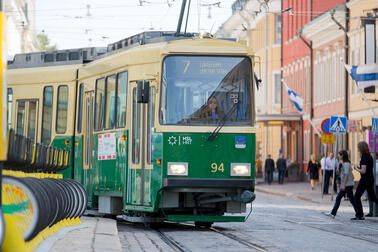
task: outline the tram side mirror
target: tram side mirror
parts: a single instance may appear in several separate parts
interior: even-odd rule
[[[140,103],[148,103],[149,95],[149,81],[138,80],[137,83],[137,102]]]

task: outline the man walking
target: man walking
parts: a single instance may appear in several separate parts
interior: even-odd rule
[[[265,171],[267,175],[268,184],[270,185],[272,183],[273,179],[274,166],[274,162],[272,158],[271,160],[271,156],[272,155],[268,154],[268,158],[265,161]]]
[[[333,191],[337,193],[336,177],[336,173],[334,177],[333,174],[335,170],[336,172],[336,168],[338,167],[338,162],[335,157],[334,159],[334,155],[331,151],[325,161],[325,166],[324,168],[322,167],[325,171],[324,183],[323,194],[328,194],[329,185],[329,181],[332,176]]]
[[[284,179],[284,175],[287,167],[286,164],[286,160],[284,159],[284,155],[282,154],[280,154],[280,156],[276,163],[276,164],[278,171],[278,176],[279,184],[283,184]]]

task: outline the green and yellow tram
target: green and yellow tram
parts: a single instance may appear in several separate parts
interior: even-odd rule
[[[125,219],[133,221],[147,221],[160,220],[204,222],[209,223],[219,221],[243,221],[245,216],[228,214],[246,212],[246,204],[254,200],[255,159],[253,54],[245,43],[211,38],[199,38],[193,35],[181,37],[168,32],[145,32],[110,45],[106,48],[87,48],[16,55],[13,61],[9,62],[8,81],[9,126],[37,142],[71,150],[70,168],[63,172],[65,177],[71,177],[83,184],[89,197],[89,209],[106,214],[123,214]]]

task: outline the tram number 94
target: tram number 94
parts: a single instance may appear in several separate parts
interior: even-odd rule
[[[219,164],[219,167],[217,163],[212,163],[211,166],[211,171],[212,173],[221,172],[223,173],[224,171],[224,164],[222,163]]]

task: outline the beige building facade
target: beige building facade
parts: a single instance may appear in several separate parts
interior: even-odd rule
[[[35,0],[10,0],[5,2],[4,12],[7,17],[7,54],[11,57],[17,53],[21,53],[32,52],[37,51],[37,44],[35,34],[35,9],[34,11],[35,4]]]
[[[256,118],[256,160],[258,160],[257,171],[263,173],[263,164],[269,153],[275,161],[282,151],[282,124],[284,119],[281,114],[281,96],[282,96],[281,83],[281,1],[277,0],[269,1],[267,5],[264,1],[250,0],[239,6],[238,10],[234,10],[233,14],[223,25],[217,33],[217,37],[226,37],[235,38],[239,40],[247,40],[248,45],[253,48],[256,56],[255,72],[258,78],[262,80],[261,86],[256,90],[255,101],[257,117]]]
[[[350,25],[348,35],[350,48],[348,53],[349,59],[349,64],[354,65],[365,64],[365,33],[362,18],[367,17],[374,18],[376,22],[376,50],[378,47],[378,42],[377,38],[378,32],[377,18],[378,2],[375,0],[352,0],[347,3],[350,13]],[[349,141],[348,148],[351,152],[351,159],[352,163],[357,163],[359,160],[357,149],[358,142],[363,140],[368,142],[371,137],[369,134],[371,127],[371,119],[373,115],[367,104],[363,100],[361,95],[354,81],[349,77],[349,104],[348,119],[356,121],[357,128],[355,132],[350,132],[348,138]],[[373,101],[378,99],[377,88],[374,94],[366,94],[366,95],[374,109],[376,115],[378,115],[378,103]],[[375,63],[378,63],[378,54],[376,51],[376,58]]]

